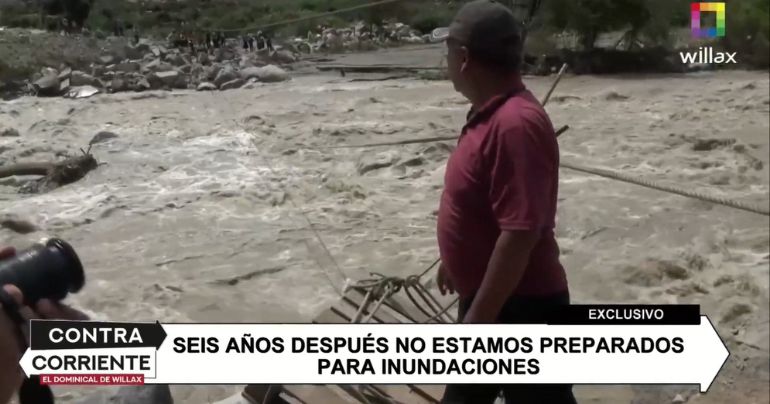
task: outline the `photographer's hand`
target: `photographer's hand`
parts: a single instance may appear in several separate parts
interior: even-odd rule
[[[5,308],[0,307],[0,404],[7,403],[19,387],[24,376],[18,364],[23,354],[22,347],[27,345],[20,341],[18,324],[6,313]],[[21,291],[13,285],[0,285],[3,289],[16,303],[19,307],[18,312],[27,323],[30,319],[37,318],[73,320],[87,320],[88,316],[81,312],[65,305],[47,300],[40,300],[35,307],[35,311],[23,305],[23,296]],[[16,253],[13,248],[0,248],[0,261],[11,257]],[[24,336],[28,341],[27,327],[25,325],[22,329]]]
[[[21,383],[22,377],[18,364],[21,356],[19,349],[19,343],[16,331],[16,326],[0,306],[0,403],[7,403],[10,399]],[[13,256],[16,252],[11,248],[0,248],[0,260]]]

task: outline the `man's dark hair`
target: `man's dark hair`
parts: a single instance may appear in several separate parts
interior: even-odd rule
[[[522,35],[522,26],[509,8],[495,1],[489,0],[475,0],[464,5],[458,12],[449,28],[449,38],[457,41],[467,48],[471,57],[483,64],[504,73],[519,71],[522,60],[522,50],[523,46]]]
[[[506,39],[507,40],[496,43],[490,43],[479,46],[467,47],[471,58],[478,61],[488,67],[501,73],[515,73],[520,71],[522,60],[522,45],[520,36],[516,35]]]

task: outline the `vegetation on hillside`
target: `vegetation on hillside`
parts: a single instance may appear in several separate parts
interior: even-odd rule
[[[599,34],[610,31],[623,30],[627,33],[624,38],[628,49],[634,46],[670,46],[671,42],[670,35],[674,29],[689,27],[690,21],[690,4],[693,0],[545,0],[541,14],[542,28],[550,32],[572,31],[576,34],[582,47],[587,50],[593,48]],[[726,0],[726,36],[717,42],[726,49],[738,52],[739,57],[747,63],[759,67],[767,68],[769,64],[768,57],[770,53],[770,3],[766,0]],[[711,15],[711,20],[715,22],[715,16]]]
[[[727,34],[723,40],[723,46],[727,49],[737,52],[739,60],[751,65],[764,68],[770,67],[770,1],[764,0],[732,0],[727,7],[729,11],[726,16]]]
[[[610,31],[625,30],[630,41],[643,39],[656,44],[665,44],[668,38],[669,30],[675,27],[686,26],[689,20],[689,0],[551,0],[546,2],[544,13],[548,27],[559,31],[567,30],[574,31],[579,36],[581,45],[587,49],[593,48],[599,34]]]

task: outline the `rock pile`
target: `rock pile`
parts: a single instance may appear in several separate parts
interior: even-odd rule
[[[33,77],[30,87],[30,92],[39,96],[66,96],[76,98],[86,97],[99,92],[115,93],[129,91],[139,91],[163,89],[195,89],[202,91],[238,89],[248,82],[276,82],[288,80],[290,75],[276,64],[286,65],[296,61],[294,55],[286,51],[276,51],[268,53],[248,53],[242,54],[232,48],[221,48],[211,52],[201,51],[194,55],[179,50],[147,42],[141,42],[136,45],[127,45],[124,54],[128,57],[122,60],[114,53],[108,53],[101,56],[85,70],[73,70],[63,65],[59,69],[45,68]]]

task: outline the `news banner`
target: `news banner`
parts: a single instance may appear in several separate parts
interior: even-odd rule
[[[38,375],[42,384],[93,385],[190,384],[396,384],[568,383],[573,384],[698,384],[703,392],[708,389],[730,354],[708,318],[701,315],[698,305],[573,305],[554,313],[547,324],[178,324],[32,320],[30,327],[30,345],[20,361],[27,376]]]

